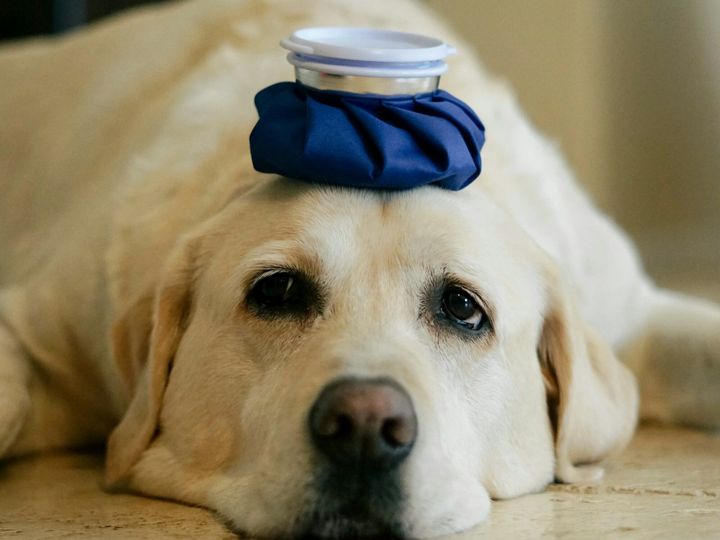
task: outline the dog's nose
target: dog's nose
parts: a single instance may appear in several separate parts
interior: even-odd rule
[[[398,384],[388,379],[339,379],[325,387],[313,405],[309,418],[309,426],[314,445],[336,465],[344,467],[366,466],[388,470],[398,465],[410,452],[417,436],[417,419],[412,402],[406,391]]]

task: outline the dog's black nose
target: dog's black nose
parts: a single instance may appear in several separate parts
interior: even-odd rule
[[[314,445],[337,466],[346,467],[364,466],[388,470],[396,466],[410,453],[417,436],[417,419],[411,399],[402,387],[390,379],[341,379],[331,383],[324,388],[312,407],[309,418],[309,427]]]

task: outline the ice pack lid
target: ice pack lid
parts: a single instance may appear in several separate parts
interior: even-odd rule
[[[457,52],[453,47],[438,39],[417,34],[389,30],[347,27],[315,27],[296,30],[289,38],[284,39],[279,43],[282,47],[289,50],[288,61],[297,67],[339,75],[375,77],[419,77],[438,76],[447,70],[446,57]]]

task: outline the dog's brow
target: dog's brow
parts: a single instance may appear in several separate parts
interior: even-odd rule
[[[319,276],[321,271],[319,258],[300,243],[292,241],[276,241],[264,245],[251,251],[247,258],[237,271],[237,281],[247,287],[258,274],[267,270],[284,268],[298,270],[311,277],[315,278]]]

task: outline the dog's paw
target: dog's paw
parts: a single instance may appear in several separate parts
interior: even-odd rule
[[[677,312],[678,320],[674,322],[670,319],[667,323],[657,327],[645,344],[647,360],[644,368],[637,378],[641,386],[643,418],[683,424],[710,430],[720,430],[720,311],[718,307],[700,302],[679,304]]]
[[[22,389],[0,390],[0,459],[6,456],[11,447],[18,437],[27,417],[30,407],[30,398],[26,390]]]
[[[717,333],[708,340],[700,351],[701,365],[702,380],[699,384],[699,391],[701,394],[699,412],[702,424],[711,429],[720,431],[720,323],[717,328]]]

